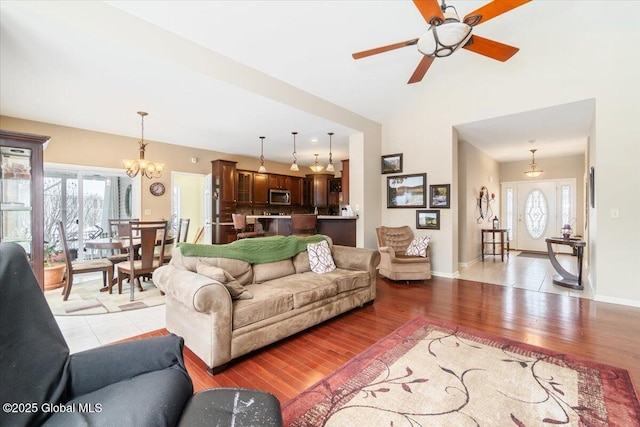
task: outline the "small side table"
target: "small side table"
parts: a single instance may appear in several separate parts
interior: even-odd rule
[[[494,256],[497,255],[501,255],[501,261],[504,261],[505,247],[507,250],[507,256],[508,254],[508,241],[506,240],[508,237],[508,229],[481,229],[481,243],[482,261],[484,261],[485,251],[485,245],[490,245],[492,251],[485,254]],[[485,236],[487,234],[491,234],[491,238],[486,240]],[[500,239],[496,241],[496,234],[499,235]],[[499,243],[499,252],[496,252],[497,246]]]
[[[583,291],[582,278],[583,250],[587,243],[579,239],[573,238],[552,237],[545,239],[547,245],[547,249],[550,261],[555,269],[560,275],[553,275],[553,283],[557,284],[557,285]],[[558,244],[571,246],[576,251],[577,261],[577,266],[578,276],[574,275],[563,268],[558,261],[552,247],[552,244]]]

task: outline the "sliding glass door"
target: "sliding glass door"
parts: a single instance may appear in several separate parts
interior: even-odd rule
[[[64,223],[72,259],[84,259],[91,255],[85,250],[85,241],[108,237],[108,220],[114,218],[131,218],[133,202],[132,179],[123,174],[119,174],[115,172],[95,172],[72,170],[65,168],[47,167],[45,164],[44,193],[44,201],[45,241],[58,242],[55,224],[57,220]]]

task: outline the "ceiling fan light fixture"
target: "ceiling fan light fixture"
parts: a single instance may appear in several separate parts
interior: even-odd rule
[[[299,167],[297,163],[296,150],[296,138],[297,132],[291,132],[293,136],[293,154],[292,152],[293,157],[293,161],[290,167],[291,172],[292,171],[299,171]]]
[[[310,169],[315,173],[321,172],[324,168],[324,166],[320,165],[318,162],[318,158],[319,154],[314,154],[315,158],[315,162],[314,165],[310,166]]]
[[[427,32],[418,39],[417,48],[422,54],[432,57],[445,57],[449,56],[462,47],[471,39],[472,27],[464,23],[452,20],[441,25],[435,26],[431,26]]]
[[[532,178],[536,178],[542,175],[544,171],[539,169],[537,169],[537,166],[535,162],[535,153],[538,149],[531,149],[530,151],[532,154],[532,163],[531,161],[529,170],[525,171],[524,173],[527,177]]]
[[[264,163],[263,148],[265,136],[260,136],[261,143],[261,147],[260,166],[257,172],[264,173],[268,171],[264,165]]]

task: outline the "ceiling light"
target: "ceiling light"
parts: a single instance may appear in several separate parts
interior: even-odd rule
[[[335,169],[332,160],[332,135],[334,134],[333,132],[329,132],[328,134],[330,137],[330,146],[329,159],[329,163],[326,168],[327,171],[331,172],[335,171]]]
[[[459,18],[454,8],[450,6],[443,10],[445,19],[443,24],[441,20],[430,22],[431,26],[425,34],[418,39],[417,46],[418,50],[425,55],[432,57],[445,57],[449,56],[461,47],[465,46],[471,37],[472,27],[465,23],[461,23]]]
[[[163,163],[157,163],[151,162],[145,159],[145,147],[149,144],[144,142],[144,117],[149,114],[145,112],[140,111],[136,113],[141,116],[141,138],[139,142],[139,160],[127,159],[123,159],[122,161],[126,170],[127,175],[132,178],[138,175],[139,172],[142,172],[142,175],[148,178],[157,178],[161,177],[165,164]]]
[[[292,132],[293,138],[293,161],[290,167],[291,172],[292,171],[299,171],[299,167],[297,163],[296,150],[296,138],[297,132]]]
[[[263,173],[268,171],[264,165],[263,146],[265,137],[263,136],[258,137],[261,139],[261,147],[260,166],[257,172]]]
[[[310,166],[310,169],[315,173],[321,172],[324,168],[324,166],[320,165],[318,162],[318,155],[320,154],[314,154],[315,158],[316,158],[315,161],[314,165]]]
[[[538,149],[531,149],[530,151],[532,154],[532,161],[530,164],[530,169],[524,172],[524,173],[527,177],[534,178],[541,176],[544,171],[539,169],[537,169],[537,166],[535,162],[535,153]]]

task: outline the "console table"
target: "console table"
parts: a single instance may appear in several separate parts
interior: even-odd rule
[[[481,245],[482,261],[484,261],[485,251],[485,245],[490,245],[492,251],[485,254],[489,255],[501,255],[501,261],[504,261],[505,247],[507,250],[507,256],[508,254],[508,248],[509,244],[507,240],[508,236],[508,229],[481,229]],[[491,234],[489,239],[485,238],[485,234]],[[499,240],[496,240],[497,235],[499,236]],[[496,249],[499,249],[499,252],[496,252]]]
[[[557,284],[557,285],[583,291],[582,277],[583,250],[587,243],[577,238],[569,238],[567,239],[560,237],[545,238],[547,245],[547,249],[550,261],[555,269],[559,274],[553,276],[553,283]],[[563,268],[558,261],[552,247],[553,244],[558,244],[571,246],[577,252],[577,266],[578,276],[574,275]]]

